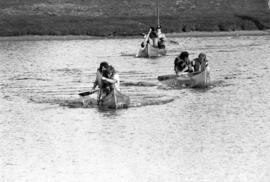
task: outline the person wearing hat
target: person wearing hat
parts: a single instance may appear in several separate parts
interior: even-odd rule
[[[179,73],[188,72],[193,72],[194,70],[192,63],[189,59],[189,53],[186,51],[182,52],[181,53],[178,57],[175,58],[174,65],[174,70],[177,75],[181,74]]]

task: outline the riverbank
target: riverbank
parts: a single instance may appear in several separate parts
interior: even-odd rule
[[[147,32],[150,26],[156,26],[156,16],[140,17],[96,17],[76,16],[62,15],[64,16],[26,15],[21,16],[15,15],[5,15],[0,18],[0,36],[8,36],[41,35],[65,36],[73,35],[78,36],[82,35],[89,36],[104,36],[108,37],[123,36],[138,36],[142,33]],[[200,13],[194,13],[184,16],[176,15],[178,16],[160,16],[160,23],[164,32],[169,33],[177,32],[178,33],[201,32],[228,32],[252,30],[265,30],[270,29],[270,13],[264,13],[255,13],[251,16],[244,16],[231,13],[217,13],[200,15]]]
[[[4,36],[0,37],[0,41],[25,41],[46,40],[85,40],[106,39],[121,39],[126,38],[124,39],[142,38],[142,36],[137,36],[139,35],[133,36],[96,36],[76,35],[69,35],[65,36],[57,35],[59,36],[51,35],[24,35],[22,36]],[[270,36],[270,30],[260,30],[262,31],[256,30],[252,30],[254,31],[238,31],[218,32],[192,32],[172,33],[167,33],[165,32],[167,38],[188,37],[214,37],[235,36]]]
[[[71,35],[78,36],[103,36],[107,37],[124,36],[138,36],[142,33],[147,32],[150,26],[156,27],[157,23],[156,5],[156,1],[141,0],[141,2],[112,0],[105,3],[97,0],[90,1],[80,0],[73,2],[69,0],[60,0],[56,1],[46,0],[43,1],[39,0],[11,0],[4,2],[0,2],[0,36],[50,35],[57,36],[67,36]],[[270,29],[270,12],[267,0],[259,1],[255,0],[239,1],[230,0],[226,1],[212,0],[214,1],[203,0],[199,1],[160,1],[160,6],[159,18],[163,32],[169,33],[210,32],[224,32],[254,30],[265,30]]]

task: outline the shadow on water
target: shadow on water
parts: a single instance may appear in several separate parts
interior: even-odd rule
[[[132,57],[136,58],[136,54],[134,53],[121,52],[120,56]]]

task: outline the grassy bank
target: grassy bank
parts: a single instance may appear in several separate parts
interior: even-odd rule
[[[130,36],[137,35],[148,30],[149,26],[156,26],[156,16],[140,17],[97,17],[75,16],[71,16],[67,15],[63,16],[41,15],[28,15],[12,16],[6,15],[0,17],[0,36],[38,35],[80,35],[103,36]],[[202,31],[226,31],[249,30],[262,30],[270,28],[270,12],[263,12],[261,13],[253,14],[253,16],[230,14],[209,14],[205,15],[197,14],[187,14],[184,16],[161,16],[160,19],[163,31],[167,33],[179,32]]]
[[[133,36],[148,31],[149,26],[156,26],[157,21],[156,14],[156,1],[152,0],[142,0],[138,1],[128,0],[56,0],[11,0],[7,1],[0,1],[0,36],[37,35],[80,35],[103,36]],[[264,30],[270,28],[270,11],[268,5],[268,0],[225,0],[164,0],[160,2],[160,20],[163,31],[167,33],[179,32],[202,31],[228,31],[251,30]]]

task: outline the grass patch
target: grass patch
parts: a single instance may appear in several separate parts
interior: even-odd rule
[[[127,36],[138,35],[143,32],[147,32],[149,27],[149,26],[156,26],[156,16],[140,17],[96,17],[74,16],[61,16],[37,15],[33,16],[29,15],[17,16],[5,15],[0,17],[0,36],[34,35],[80,35],[103,36]],[[247,30],[267,29],[270,24],[269,18],[270,14],[266,13],[257,14],[253,17],[245,15],[236,15],[227,13],[211,14],[204,15],[193,13],[191,13],[184,16],[161,16],[160,19],[163,31],[167,33],[178,32],[201,31],[224,31]]]

